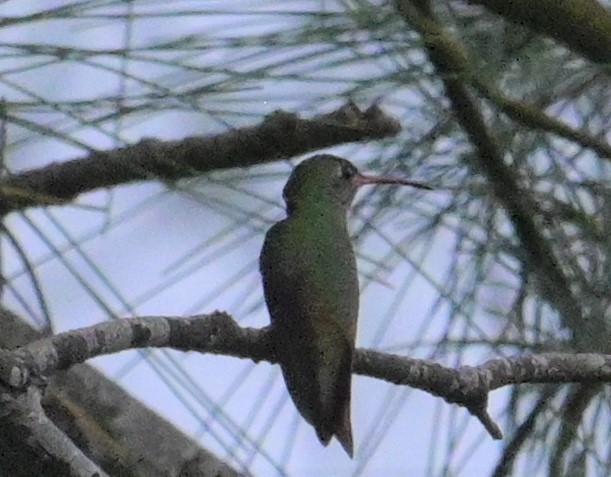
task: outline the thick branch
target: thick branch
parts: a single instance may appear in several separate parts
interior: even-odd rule
[[[560,120],[550,116],[536,106],[507,97],[494,85],[487,82],[474,68],[466,50],[457,38],[452,38],[432,15],[429,10],[422,10],[415,7],[416,1],[397,1],[400,11],[406,20],[410,22],[421,35],[435,65],[443,77],[444,73],[450,73],[454,80],[461,80],[469,83],[484,97],[490,101],[501,111],[515,122],[536,130],[546,132],[572,141],[581,146],[592,150],[605,159],[611,159],[611,146],[602,139],[598,139],[587,131],[572,128]]]
[[[0,216],[12,211],[34,206],[61,204],[73,199],[79,194],[99,188],[146,180],[172,181],[197,175],[214,170],[245,167],[290,157],[318,149],[350,142],[370,140],[394,136],[400,131],[400,125],[395,119],[387,115],[375,105],[363,112],[354,103],[349,102],[338,110],[307,120],[290,113],[278,111],[268,116],[258,126],[236,129],[219,135],[190,137],[179,141],[164,141],[145,139],[136,144],[109,151],[93,151],[86,157],[61,163],[53,163],[43,168],[24,172],[0,180]]]
[[[163,418],[143,405],[124,390],[87,364],[80,364],[50,377],[44,388],[43,405],[45,415],[90,459],[112,476],[164,477],[170,475],[194,475],[222,477],[233,477],[241,475]],[[37,412],[22,412],[25,395],[0,385],[0,426],[2,437],[0,441],[0,469],[10,469],[15,477],[38,475],[68,475],[65,469],[61,471],[54,468],[55,464],[63,465],[61,454],[48,455],[40,450],[53,446],[53,442],[45,442],[51,435],[27,430],[32,439],[24,439],[24,432],[30,424],[22,422],[28,415],[35,416]],[[0,346],[10,351],[41,338],[41,334],[6,309],[0,309]],[[187,467],[195,473],[186,473]],[[43,442],[35,442],[40,437]]]
[[[611,15],[597,0],[573,0],[569,1],[549,0],[465,0],[469,3],[481,5],[505,18],[509,21],[526,26],[536,32],[550,37],[560,42],[594,62],[610,64],[611,58]]]
[[[68,477],[89,477],[93,475],[104,477],[108,475],[79,449],[66,434],[59,429],[46,415],[41,405],[41,394],[38,388],[31,386],[21,394],[14,396],[0,385],[0,394],[2,398],[0,402],[0,425],[2,429],[3,437],[0,441],[0,451],[3,456],[21,456],[13,459],[13,466],[10,470],[10,475],[18,476],[35,475],[60,475]],[[19,435],[19,439],[9,439],[5,437]],[[5,472],[10,469],[4,467]],[[12,460],[6,457],[5,461]],[[22,457],[27,453],[27,458]]]
[[[269,327],[261,329],[241,328],[228,314],[216,312],[209,315],[199,315],[187,318],[173,317],[147,317],[109,321],[90,327],[67,332],[33,342],[11,353],[11,359],[7,361],[6,352],[0,355],[0,380],[15,388],[23,388],[31,384],[33,377],[39,378],[94,357],[134,348],[151,347],[166,347],[180,350],[227,355],[261,361],[278,362]],[[611,355],[554,353],[512,358],[497,358],[477,367],[447,368],[433,362],[361,349],[356,351],[353,372],[420,389],[465,407],[482,422],[493,437],[500,438],[500,431],[487,414],[486,407],[489,392],[507,385],[529,383],[611,382]]]

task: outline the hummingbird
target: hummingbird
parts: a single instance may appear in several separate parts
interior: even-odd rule
[[[356,261],[347,226],[347,214],[359,187],[369,184],[385,184],[408,185],[423,189],[432,189],[428,185],[399,178],[369,176],[361,173],[349,160],[331,155],[316,155],[300,163],[292,172],[283,190],[287,218],[273,225],[266,234],[260,258],[260,269],[263,281],[265,299],[271,319],[271,331],[278,359],[288,391],[298,411],[314,428],[321,443],[326,446],[335,435],[348,455],[353,458],[353,442],[350,411],[352,363],[355,345],[359,304],[359,286]]]

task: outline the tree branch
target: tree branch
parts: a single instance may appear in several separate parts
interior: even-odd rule
[[[170,475],[190,475],[224,477],[236,477],[243,474],[233,469],[193,439],[187,436],[168,421],[145,406],[88,364],[80,364],[52,375],[45,386],[42,403],[45,415],[90,459],[112,476],[164,477]],[[41,450],[54,445],[46,442],[35,442],[36,436],[44,440],[47,434],[28,431],[31,441],[23,438],[25,428],[21,421],[27,413],[19,412],[7,412],[11,406],[26,410],[19,402],[11,403],[24,395],[0,384],[0,427],[2,434],[0,441],[0,469],[9,469],[15,477],[29,477],[33,475],[68,475],[63,471],[58,470],[56,465],[64,465],[61,455],[50,456]],[[41,334],[8,310],[0,307],[0,347],[10,350],[42,338]],[[196,473],[188,474],[187,468]]]
[[[511,22],[526,26],[537,33],[550,37],[576,51],[595,63],[609,64],[611,60],[611,15],[597,0],[573,0],[569,1],[547,0],[465,0],[469,3],[480,5],[502,16]]]
[[[267,116],[260,125],[232,130],[215,136],[196,136],[177,141],[163,141],[152,139],[144,139],[135,144],[110,151],[93,151],[86,157],[61,163],[53,163],[43,168],[27,171],[0,180],[0,217],[16,210],[34,206],[62,204],[72,200],[78,195],[99,188],[146,180],[174,181],[183,178],[191,177],[214,170],[246,167],[294,156],[318,149],[350,142],[370,140],[394,136],[401,130],[397,120],[387,115],[375,104],[363,112],[351,101],[337,110],[308,120],[286,112],[277,111]]]
[[[11,475],[17,476],[36,475],[60,475],[70,477],[88,477],[95,475],[102,477],[108,476],[99,466],[92,461],[74,444],[70,438],[55,425],[47,416],[42,407],[40,390],[35,386],[29,386],[23,393],[15,395],[7,391],[0,385],[1,406],[0,419],[0,425],[4,436],[19,435],[20,439],[0,439],[0,450],[3,456],[12,456],[28,452],[28,459],[14,459],[13,463],[14,467],[10,469]]]
[[[22,389],[55,372],[94,357],[142,347],[166,347],[184,351],[219,354],[261,361],[278,362],[270,327],[260,329],[242,328],[226,313],[215,312],[208,315],[197,315],[190,317],[147,317],[115,320],[37,340],[12,352],[4,351],[0,356],[0,381],[16,389]],[[486,412],[488,393],[506,385],[526,383],[607,383],[611,382],[611,355],[589,354],[550,353],[512,358],[497,358],[475,367],[465,366],[458,369],[447,368],[436,363],[359,348],[354,357],[353,372],[426,391],[447,401],[465,407],[478,418],[494,438],[502,438],[501,431]]]
[[[410,0],[397,0],[397,6],[405,21],[412,25],[422,37],[432,62],[442,79],[447,95],[451,102],[454,115],[476,149],[472,163],[488,180],[497,199],[505,209],[523,249],[526,253],[522,260],[525,267],[536,279],[543,297],[558,311],[566,327],[571,330],[577,349],[604,349],[608,346],[607,333],[603,320],[585,320],[582,309],[570,286],[569,281],[556,256],[552,247],[541,232],[539,226],[534,219],[534,213],[538,209],[536,200],[530,192],[520,186],[516,173],[505,163],[502,152],[487,127],[483,116],[463,80],[470,70],[470,64],[466,50],[460,42],[447,33],[433,15],[416,7]]]
[[[542,131],[562,137],[574,142],[585,148],[591,149],[597,153],[603,159],[611,160],[611,146],[584,131],[572,128],[558,119],[551,117],[538,108],[529,104],[508,98],[492,85],[486,83],[480,78],[475,77],[471,79],[471,83],[477,91],[499,108],[500,110],[515,122],[522,124],[534,130]]]

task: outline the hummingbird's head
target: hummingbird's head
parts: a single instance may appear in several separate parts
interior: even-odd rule
[[[289,212],[293,211],[309,201],[324,202],[339,206],[347,210],[351,204],[358,189],[359,185],[355,179],[359,174],[357,168],[348,160],[332,155],[317,155],[302,162],[294,169],[284,189],[283,193]]]
[[[430,186],[422,183],[400,178],[370,176],[360,173],[356,167],[348,160],[332,155],[316,155],[300,163],[293,171],[284,189],[283,193],[289,214],[310,203],[321,203],[340,207],[347,211],[351,204],[359,187],[369,184],[384,184],[407,185],[421,189],[432,190]]]

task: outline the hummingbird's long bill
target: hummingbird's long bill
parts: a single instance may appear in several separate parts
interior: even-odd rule
[[[420,182],[407,179],[396,178],[392,177],[376,176],[372,176],[359,173],[353,177],[353,183],[358,187],[365,185],[376,184],[388,184],[405,185],[414,187],[419,189],[430,190],[435,190],[430,185]]]

